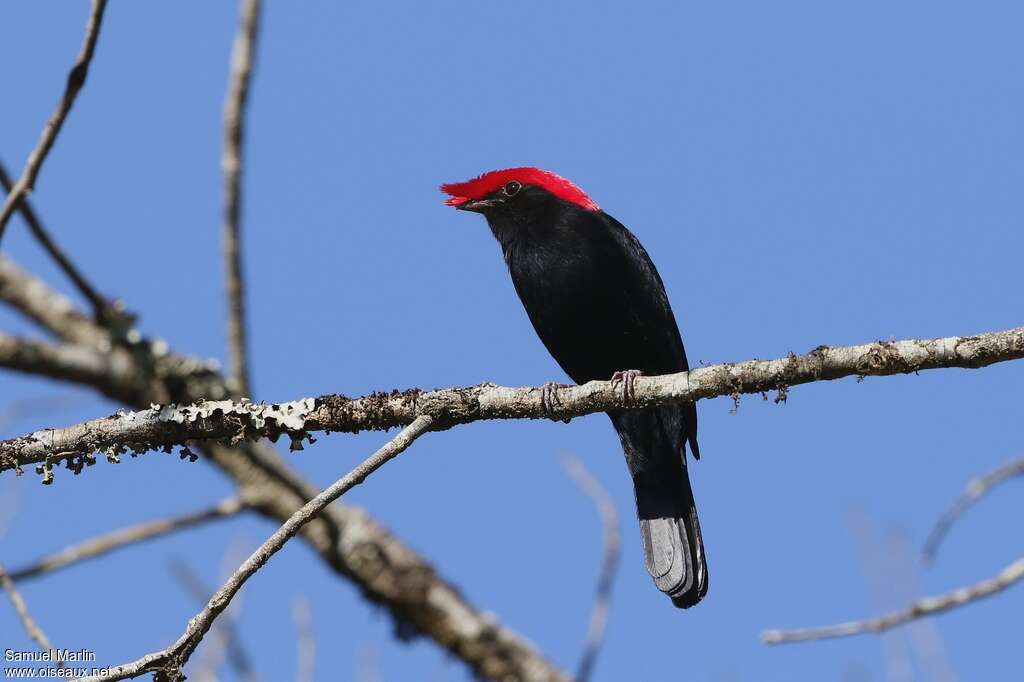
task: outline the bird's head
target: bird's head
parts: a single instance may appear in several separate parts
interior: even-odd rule
[[[520,167],[487,172],[466,182],[443,184],[440,189],[450,197],[445,203],[455,208],[484,214],[490,220],[504,217],[527,216],[552,205],[565,204],[588,211],[600,211],[599,207],[583,190],[567,179],[551,172],[532,167]]]

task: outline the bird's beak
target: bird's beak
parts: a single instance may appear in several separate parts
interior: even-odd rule
[[[463,197],[454,197],[446,203],[460,210],[470,211],[479,213],[483,213],[487,208],[494,205],[494,201],[485,199],[473,200]]]
[[[495,202],[491,200],[482,200],[472,200],[464,203],[456,208],[460,210],[473,211],[471,212],[483,213],[488,207],[493,206]]]

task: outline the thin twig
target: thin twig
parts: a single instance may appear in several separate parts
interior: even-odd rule
[[[914,602],[906,609],[878,617],[860,621],[853,621],[825,627],[789,630],[769,630],[762,633],[762,642],[769,644],[809,641],[885,631],[913,620],[936,614],[971,603],[1004,590],[1024,578],[1024,556],[1009,565],[994,577],[969,586],[963,587],[945,595],[923,598]]]
[[[244,682],[254,682],[259,679],[256,673],[250,657],[239,638],[236,624],[242,607],[242,590],[235,595],[230,605],[211,628],[210,633],[216,635],[215,640],[208,644],[193,673],[198,680],[216,681],[217,673],[226,657],[239,678]],[[200,605],[204,605],[213,592],[188,564],[182,561],[173,561],[171,565],[171,571],[181,587]]]
[[[47,122],[37,145],[30,155],[20,177],[8,194],[0,212],[0,241],[11,216],[20,204],[33,189],[42,164],[53,145],[85,81],[98,38],[107,0],[92,0],[92,7],[86,27],[82,47],[69,73],[64,93],[59,103]]]
[[[926,541],[923,551],[925,561],[932,561],[942,542],[955,522],[971,507],[987,494],[1001,484],[1014,477],[1024,475],[1024,456],[1005,463],[994,470],[969,482],[965,489],[938,521]]]
[[[58,663],[61,670],[65,668],[63,661],[57,660],[56,649],[45,633],[32,617],[23,598],[16,588],[14,581],[1,564],[0,566],[0,584],[8,596],[27,634],[39,647],[44,652],[49,652],[53,661]]]
[[[148,522],[116,530],[112,532],[83,541],[47,556],[34,563],[11,572],[12,579],[20,581],[65,568],[73,564],[109,553],[128,545],[138,543],[176,531],[186,529],[208,521],[230,517],[248,508],[248,504],[244,503],[237,497],[230,497],[211,507],[205,508],[185,515]]]
[[[253,553],[210,599],[205,608],[190,620],[183,635],[167,649],[149,654],[133,662],[111,668],[108,673],[84,678],[84,682],[112,682],[136,677],[147,672],[155,672],[155,682],[180,682],[181,670],[215,620],[227,607],[234,596],[248,580],[306,524],[312,520],[329,504],[353,487],[360,484],[373,472],[408,448],[415,440],[429,429],[433,421],[430,416],[422,415],[401,431],[395,437],[343,477],[317,495],[298,510]]]
[[[189,673],[189,679],[194,679],[198,682],[217,682],[217,671],[220,667],[231,644],[233,637],[233,613],[243,602],[244,589],[237,594],[223,614],[211,627],[206,639],[201,655]],[[204,605],[212,593],[190,567],[182,561],[171,561],[170,571],[181,588],[200,605]]]
[[[100,294],[85,278],[63,250],[55,242],[43,225],[28,198],[24,197],[20,202],[18,208],[31,232],[36,239],[89,303],[93,310],[96,320],[105,322],[111,319],[112,314],[129,317],[118,305]],[[0,161],[0,184],[6,192],[11,192],[15,186],[2,161]]]
[[[588,682],[592,674],[595,663],[603,643],[607,625],[611,595],[620,554],[621,542],[619,530],[619,516],[613,500],[597,479],[592,476],[580,459],[571,455],[567,455],[562,458],[562,463],[567,472],[587,496],[591,498],[601,520],[604,547],[596,595],[591,614],[586,643],[577,670],[574,682]]]
[[[540,387],[509,388],[489,384],[424,392],[416,389],[353,399],[336,394],[270,405],[242,401],[209,401],[192,405],[168,405],[29,434],[21,438],[0,441],[0,471],[42,462],[59,463],[99,451],[152,450],[199,440],[239,440],[289,435],[296,450],[311,431],[351,432],[386,429],[410,423],[420,414],[431,414],[438,430],[481,420],[543,418],[558,420],[616,409],[638,409],[666,403],[692,402],[713,397],[776,390],[789,392],[791,386],[849,376],[880,376],[950,367],[973,368],[1024,358],[1024,327],[972,336],[878,342],[846,347],[820,347],[805,355],[707,366],[674,374],[636,378],[634,395],[627,399],[614,381],[595,381],[557,389],[557,408],[546,411]]]
[[[232,52],[230,80],[224,107],[224,145],[222,159],[222,168],[224,175],[224,215],[223,236],[228,298],[228,328],[231,376],[235,388],[241,396],[252,397],[251,389],[245,305],[245,285],[241,253],[242,167],[245,115],[254,63],[261,7],[261,0],[241,0],[240,21]]]
[[[314,682],[315,678],[316,650],[316,635],[312,621],[311,608],[308,600],[304,597],[296,597],[291,602],[292,617],[296,627],[297,641],[297,665],[296,682]]]

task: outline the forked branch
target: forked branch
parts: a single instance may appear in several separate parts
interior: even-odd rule
[[[181,670],[215,620],[227,607],[244,584],[307,523],[313,519],[331,503],[386,463],[403,452],[420,436],[428,430],[432,422],[432,417],[422,415],[381,448],[344,476],[301,507],[250,556],[210,599],[205,608],[189,621],[185,631],[176,642],[164,650],[149,654],[133,662],[114,667],[106,674],[81,678],[86,682],[109,682],[133,678],[148,672],[154,672],[156,682],[179,682],[184,679]]]

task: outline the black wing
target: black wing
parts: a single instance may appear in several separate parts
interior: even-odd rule
[[[571,221],[533,232],[540,237],[530,240],[529,248],[513,248],[506,255],[515,288],[541,340],[566,373],[578,384],[593,380],[607,380],[616,370],[637,369],[648,375],[672,373],[689,369],[682,341],[661,277],[642,244],[627,228],[602,211],[574,215]],[[696,410],[692,405],[682,407],[683,431],[696,456]]]

